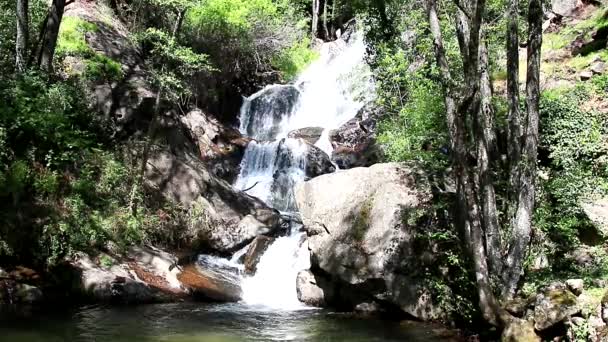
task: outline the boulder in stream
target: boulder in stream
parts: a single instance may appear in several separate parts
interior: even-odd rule
[[[299,139],[303,139],[308,143],[314,145],[318,141],[322,134],[325,128],[319,127],[307,127],[303,128],[297,129],[288,133],[289,138]]]
[[[244,261],[243,263],[245,267],[245,272],[250,275],[255,274],[257,269],[257,265],[265,252],[275,239],[271,237],[261,235],[255,238],[254,241],[250,244],[248,249],[244,257]]]
[[[323,288],[326,301],[353,308],[358,304],[375,300],[393,305],[414,317],[424,320],[439,319],[443,313],[434,302],[419,271],[425,262],[414,244],[418,221],[431,212],[431,191],[425,175],[415,167],[397,163],[377,164],[367,168],[357,168],[324,175],[298,185],[295,190],[297,203],[305,226],[308,230],[312,269],[315,275],[328,275],[333,285]],[[333,294],[325,288],[338,288]],[[305,288],[300,288],[300,292],[307,292]]]

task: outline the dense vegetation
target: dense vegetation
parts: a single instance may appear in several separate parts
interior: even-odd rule
[[[469,323],[482,318],[500,328],[509,325],[509,317],[496,303],[514,296],[519,288],[530,292],[556,278],[579,277],[587,279],[608,279],[608,254],[603,237],[587,216],[582,206],[608,194],[608,119],[605,112],[608,75],[595,75],[587,82],[575,81],[541,90],[538,75],[557,74],[561,63],[581,72],[596,58],[606,58],[605,48],[559,62],[540,61],[542,12],[540,1],[491,0],[402,2],[390,0],[320,1],[249,0],[110,0],[94,21],[63,14],[66,1],[54,0],[49,8],[44,0],[13,0],[0,3],[0,221],[0,263],[23,263],[47,269],[75,252],[105,249],[110,241],[122,247],[147,242],[170,245],[179,238],[165,234],[187,221],[185,209],[149,196],[142,181],[141,169],[155,129],[151,123],[164,107],[180,112],[197,105],[230,123],[238,111],[240,97],[270,82],[288,82],[318,56],[314,49],[317,39],[333,40],[350,19],[357,18],[368,42],[368,60],[373,70],[378,94],[375,105],[384,113],[377,137],[387,161],[416,161],[429,169],[440,189],[448,178],[455,179],[456,191],[437,194],[437,211],[443,223],[416,237],[441,244],[440,263],[425,275],[436,295],[456,321]],[[156,97],[145,125],[123,128],[116,119],[98,114],[88,90],[98,85],[120,83],[131,70],[118,60],[91,47],[88,36],[109,28],[120,18],[148,70],[145,76]],[[567,28],[546,34],[542,54],[564,50],[578,35]],[[581,21],[575,29],[586,33],[606,27],[606,13],[598,9],[599,14]],[[572,262],[572,251],[587,247],[595,258],[593,265],[584,268]],[[519,40],[525,41],[532,59],[520,58]],[[538,266],[538,259],[548,259],[548,265]],[[447,298],[457,296],[457,306]],[[438,272],[445,266],[452,272]],[[48,18],[58,17],[60,24]],[[521,210],[529,215],[521,219]]]

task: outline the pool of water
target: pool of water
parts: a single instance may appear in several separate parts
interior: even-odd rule
[[[56,308],[44,310],[5,310],[0,313],[0,341],[23,342],[88,341],[102,342],[106,341],[197,342],[256,341],[424,341],[459,341],[454,333],[439,327],[417,323],[402,323],[384,320],[356,318],[350,315],[321,310],[277,311],[236,304],[215,305],[190,303],[170,304],[123,307],[85,307],[71,310]]]

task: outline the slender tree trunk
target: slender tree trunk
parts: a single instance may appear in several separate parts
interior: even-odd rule
[[[27,57],[27,53],[29,30],[29,13],[28,9],[29,5],[28,0],[17,0],[17,5],[16,12],[17,18],[16,53],[16,68],[18,72],[22,72],[25,70],[27,63],[26,61]]]
[[[312,0],[312,37],[313,43],[316,38],[317,38],[318,26],[320,3],[321,0]]]
[[[491,170],[492,159],[495,154],[496,134],[495,136],[493,117],[494,113],[491,105],[492,94],[487,47],[485,43],[480,45],[480,93],[479,107],[476,120],[477,138],[477,147],[478,179],[481,192],[480,197],[483,216],[483,224],[485,228],[485,240],[490,270],[492,274],[500,278],[502,271],[502,244],[500,238],[495,192]]]
[[[57,42],[60,27],[65,8],[66,0],[53,0],[44,29],[40,49],[40,53],[38,59],[38,64],[41,69],[49,73],[53,72],[53,59]]]
[[[328,28],[328,10],[327,1],[329,0],[323,0],[323,27],[324,37],[326,41],[331,39]]]
[[[187,10],[185,9],[181,9],[177,11],[177,15],[175,24],[173,30],[172,35],[175,39],[179,38],[179,33],[183,24],[184,17]]]
[[[511,247],[507,258],[508,274],[504,295],[508,298],[514,294],[523,271],[523,264],[530,243],[535,199],[535,187],[538,147],[540,84],[540,70],[542,35],[542,21],[543,17],[542,6],[542,0],[530,0],[528,14],[528,52],[526,90],[526,101],[527,113],[524,121],[523,134],[524,143],[519,164],[521,168],[518,173],[519,179],[518,200],[513,229]]]
[[[508,108],[508,158],[510,162],[510,168],[511,186],[514,192],[517,192],[518,187],[516,179],[516,173],[517,165],[515,161],[519,160],[521,152],[521,121],[519,107],[519,62],[518,11],[518,0],[510,0],[509,5],[507,35],[507,86]]]

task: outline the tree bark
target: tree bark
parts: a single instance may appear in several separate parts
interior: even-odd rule
[[[44,28],[44,33],[40,36],[42,36],[40,51],[38,59],[38,64],[41,69],[49,73],[53,72],[53,60],[61,23],[65,8],[66,0],[53,0]]]
[[[178,11],[177,9],[176,21],[173,30],[172,34],[173,38],[178,39],[179,37],[179,33],[183,24],[183,20],[186,12],[186,9],[179,9]]]
[[[496,139],[493,116],[494,114],[491,102],[492,96],[491,82],[489,69],[488,52],[486,44],[480,44],[480,86],[479,95],[480,97],[476,120],[477,163],[478,169],[478,180],[481,192],[480,196],[485,237],[486,248],[491,274],[500,279],[502,272],[502,246],[497,211],[495,189],[493,184],[493,180],[491,168],[492,161],[496,148]]]
[[[313,43],[316,38],[317,38],[318,26],[320,3],[321,0],[312,0],[312,37]]]
[[[28,0],[17,0],[16,17],[17,26],[16,45],[16,67],[17,71],[21,73],[25,70],[27,63],[27,53],[29,34],[29,5]]]
[[[542,35],[542,21],[543,17],[542,6],[542,0],[530,0],[528,12],[528,50],[526,92],[526,104],[527,110],[523,130],[523,137],[524,141],[521,159],[518,164],[521,169],[518,173],[519,183],[517,209],[515,215],[511,246],[507,258],[508,272],[503,295],[508,298],[514,294],[523,271],[523,262],[526,256],[531,237],[532,223],[535,201],[535,184],[537,169],[538,144],[540,85],[540,70]]]

